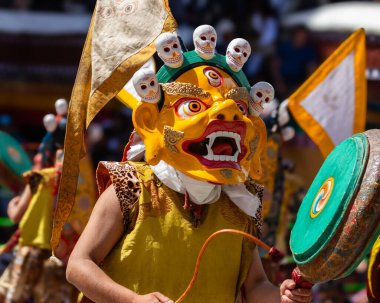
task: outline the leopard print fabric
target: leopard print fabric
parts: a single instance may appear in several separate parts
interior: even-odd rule
[[[100,194],[112,183],[115,188],[116,194],[118,198],[125,226],[129,226],[130,220],[130,214],[133,207],[138,203],[141,192],[141,187],[136,168],[127,162],[110,162],[104,161],[99,163],[97,171],[97,181],[100,193]]]

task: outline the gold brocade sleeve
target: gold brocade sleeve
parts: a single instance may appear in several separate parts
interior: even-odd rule
[[[57,246],[59,241],[62,228],[68,217],[74,204],[77,181],[79,170],[79,161],[85,155],[84,136],[85,130],[99,111],[119,92],[124,85],[141,66],[151,58],[155,51],[154,40],[162,32],[174,31],[176,28],[176,22],[171,13],[167,0],[164,0],[160,3],[149,0],[144,0],[147,6],[161,5],[166,11],[166,18],[163,20],[162,29],[156,36],[152,36],[149,45],[140,45],[140,47],[131,51],[131,55],[115,67],[107,78],[100,83],[96,82],[96,88],[93,87],[93,78],[98,78],[99,74],[94,76],[93,59],[92,54],[96,53],[97,49],[93,50],[93,46],[100,47],[93,41],[95,36],[98,37],[105,36],[96,31],[97,21],[106,16],[100,16],[105,11],[101,9],[101,5],[108,5],[110,1],[104,0],[98,0],[92,19],[82,54],[77,75],[73,89],[69,108],[64,153],[64,161],[57,206],[54,218],[51,244],[53,251]],[[117,15],[117,11],[113,19],[108,19],[104,24],[112,22],[126,22],[122,14]],[[137,39],[133,34],[137,31],[132,31],[131,39]],[[134,16],[128,15],[128,22]],[[123,36],[123,43],[129,42]],[[150,24],[153,28],[161,25]],[[115,5],[122,5],[116,2],[111,2]],[[139,2],[139,7],[143,7],[142,2]]]

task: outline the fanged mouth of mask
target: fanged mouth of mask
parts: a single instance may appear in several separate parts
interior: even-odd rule
[[[203,140],[199,142],[194,142],[188,145],[188,151],[193,154],[200,156],[207,160],[212,161],[217,161],[238,162],[238,158],[241,151],[241,136],[237,133],[225,131],[218,131],[210,134]]]
[[[197,139],[189,140],[183,142],[182,147],[183,151],[197,158],[200,163],[207,169],[230,169],[241,170],[240,162],[242,161],[247,153],[247,147],[242,143],[245,141],[246,127],[245,123],[241,121],[235,121],[233,122],[217,120],[212,120],[207,126],[202,136]]]

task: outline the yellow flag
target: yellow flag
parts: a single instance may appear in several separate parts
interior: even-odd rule
[[[140,68],[151,58],[155,51],[154,40],[163,32],[173,32],[176,28],[176,23],[170,11],[168,0],[130,0],[126,1],[98,0],[94,12],[82,54],[70,102],[65,142],[64,160],[59,195],[54,220],[51,244],[54,251],[58,244],[62,228],[70,213],[75,200],[75,195],[79,170],[79,161],[85,155],[84,138],[85,130],[98,112],[116,95],[131,78],[136,71]]]
[[[365,72],[366,65],[365,48],[365,33],[363,29],[359,29],[343,42],[310,77],[301,85],[299,89],[288,98],[288,106],[297,122],[317,145],[325,158],[337,144],[354,134],[365,130],[367,88]]]

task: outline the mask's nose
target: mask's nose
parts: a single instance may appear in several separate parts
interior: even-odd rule
[[[243,114],[240,110],[235,101],[231,99],[227,99],[227,100],[216,102],[212,105],[210,116],[211,119],[213,119],[225,121],[229,122],[234,121],[242,121],[243,119]]]

